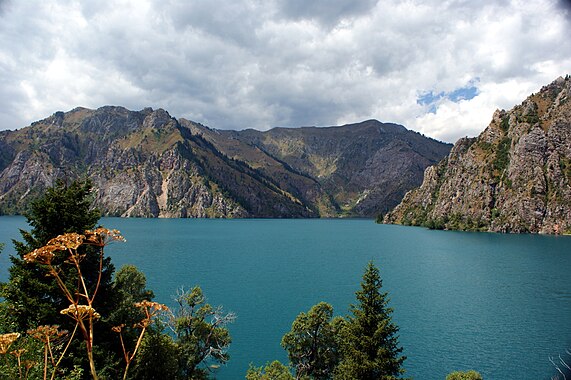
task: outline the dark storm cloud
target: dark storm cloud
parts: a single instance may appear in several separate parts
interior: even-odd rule
[[[568,21],[571,22],[571,0],[557,0],[559,8],[564,14]]]
[[[316,0],[312,1],[302,0],[277,0],[278,8],[285,17],[293,19],[312,19],[317,20],[321,23],[328,26],[333,26],[343,19],[369,14],[379,0],[364,0],[360,1],[348,0]]]
[[[571,1],[569,0],[558,0],[558,3],[560,7],[568,11],[570,11],[571,9]]]

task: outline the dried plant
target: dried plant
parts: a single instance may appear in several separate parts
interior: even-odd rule
[[[94,332],[93,328],[94,322],[102,316],[92,307],[100,285],[103,268],[103,250],[106,245],[114,241],[125,241],[118,231],[104,228],[96,228],[98,229],[85,231],[84,235],[76,233],[67,233],[53,238],[44,246],[24,255],[24,260],[30,263],[35,263],[46,267],[50,276],[54,277],[58,286],[71,305],[59,313],[71,318],[76,322],[74,331],[79,328],[84,338],[91,374],[94,380],[98,379],[93,356]],[[96,284],[93,290],[88,289],[80,264],[85,256],[92,253],[80,249],[82,245],[89,245],[97,247],[99,265]],[[62,277],[63,264],[71,264],[75,270],[77,287],[71,290]],[[62,263],[53,263],[57,252],[67,252],[67,259]]]
[[[153,319],[163,312],[168,312],[169,310],[167,306],[153,301],[144,300],[133,305],[138,308],[143,312],[144,316],[142,320],[132,327],[140,329],[140,332],[136,342],[132,353],[126,349],[122,333],[125,326],[124,324],[112,328],[113,331],[119,333],[122,348],[125,362],[127,363],[124,371],[123,380],[127,379],[127,374],[131,363],[135,357],[147,328],[149,327]]]
[[[10,354],[11,354],[16,357],[17,361],[18,368],[19,378],[22,379],[22,365],[21,358],[22,354],[26,352],[27,350],[22,348],[10,352]],[[27,378],[27,374],[26,372],[26,376]]]
[[[74,330],[72,334],[67,341],[65,348],[59,356],[58,360],[56,362],[54,355],[54,346],[58,346],[65,341],[69,331],[63,330],[59,330],[59,326],[55,325],[43,325],[27,331],[28,335],[44,344],[44,357],[43,378],[46,380],[47,378],[48,363],[52,365],[53,368],[51,378],[54,379],[58,369],[59,365],[71,343],[76,331],[77,327]]]
[[[19,349],[12,351],[8,351],[12,345],[21,335],[20,333],[8,333],[6,334],[0,334],[0,354],[4,356],[7,368],[9,366],[8,353],[12,354],[12,355],[16,356],[18,365],[19,378],[22,379],[21,364],[20,357],[25,350]]]
[[[8,334],[4,334],[0,335],[0,354],[4,355],[7,354],[10,347],[21,335],[20,333],[6,333]]]

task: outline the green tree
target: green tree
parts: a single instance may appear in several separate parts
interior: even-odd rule
[[[227,325],[235,319],[234,313],[224,313],[221,307],[214,307],[207,303],[201,288],[197,286],[187,292],[181,291],[177,297],[178,309],[175,314],[172,322],[176,336],[175,340],[179,350],[179,366],[182,379],[205,379],[222,364],[226,363],[229,359],[228,348],[231,342],[231,337]]]
[[[446,380],[483,380],[481,374],[476,371],[472,370],[464,372],[462,371],[456,371],[451,373],[446,376]]]
[[[290,332],[286,333],[282,339],[281,345],[287,351],[291,363],[295,370],[297,380],[306,377],[317,379],[326,379],[331,378],[333,371],[339,360],[338,350],[337,333],[336,327],[340,323],[336,320],[332,320],[333,312],[332,305],[322,302],[312,307],[307,313],[300,313],[293,322]]]
[[[145,314],[146,308],[139,307],[142,301],[151,301],[154,297],[154,293],[150,290],[146,288],[146,276],[133,265],[124,265],[116,273],[112,286],[112,291],[115,297],[115,301],[113,305],[113,309],[106,319],[107,324],[113,326],[113,331],[120,334],[119,338],[122,343],[121,352],[117,352],[117,355],[123,356],[124,362],[134,354],[137,347],[137,343],[141,334],[142,321],[148,319]],[[156,329],[155,325],[149,325],[143,337],[143,340],[137,356],[137,363],[141,355],[140,351],[144,348],[146,356],[160,356],[160,346],[156,346],[157,353],[150,352],[153,346],[149,347],[148,342],[148,335],[156,335]],[[151,372],[157,369],[164,369],[165,357],[161,362],[157,362],[151,366],[144,368],[146,369],[139,368],[137,373],[144,378],[150,378],[143,375],[148,368]]]
[[[136,324],[143,319],[144,315],[140,308],[133,307],[135,304],[144,300],[152,301],[154,297],[154,292],[146,288],[146,276],[133,265],[124,265],[116,272],[112,287],[112,292],[115,297],[112,311],[107,318],[108,322],[114,326],[122,324],[129,326]]]
[[[269,364],[264,367],[255,367],[251,364],[246,374],[246,380],[295,380],[291,373],[289,367],[276,360]]]
[[[0,296],[4,298],[0,308],[0,331],[24,333],[28,330],[45,325],[61,325],[62,329],[73,331],[74,325],[70,318],[62,318],[60,311],[69,307],[69,302],[59,288],[54,277],[50,276],[47,266],[29,263],[24,260],[24,255],[45,245],[52,238],[67,233],[76,233],[83,234],[85,230],[93,230],[100,216],[99,212],[93,208],[92,183],[88,180],[77,180],[68,184],[59,180],[54,187],[46,190],[44,194],[30,203],[29,211],[25,215],[29,224],[33,228],[29,231],[20,230],[23,241],[14,241],[16,255],[10,257],[12,264],[9,270],[9,280],[0,287]],[[84,257],[81,261],[81,269],[88,292],[93,292],[99,283],[97,297],[93,305],[101,315],[109,315],[116,300],[112,292],[112,279],[114,268],[109,258],[105,256],[100,264],[98,251],[101,247],[81,246],[79,253]],[[100,373],[109,377],[115,376],[118,358],[114,353],[119,351],[117,337],[111,331],[111,326],[102,320],[95,324],[95,334],[98,338],[98,345],[94,349],[93,354],[99,363]],[[67,255],[65,251],[55,253],[53,264],[57,267],[61,267],[60,277],[69,288],[76,288],[77,272],[73,265],[66,265]],[[61,368],[73,369],[77,365],[82,365],[85,374],[89,373],[89,365],[83,354],[83,349],[77,340],[70,348]],[[99,277],[101,264],[101,277]]]
[[[100,216],[99,212],[92,207],[92,186],[90,181],[75,181],[68,185],[60,180],[54,187],[47,190],[45,194],[31,203],[29,212],[25,215],[32,231],[20,230],[24,242],[13,241],[18,255],[10,257],[12,265],[9,269],[9,281],[2,286],[1,296],[6,300],[1,318],[5,329],[22,332],[40,325],[56,324],[60,316],[58,312],[68,306],[66,299],[60,292],[54,278],[49,276],[45,267],[29,264],[22,258],[25,254],[43,246],[51,239],[61,234],[74,232],[81,234],[86,230],[94,228]],[[82,263],[88,288],[93,289],[97,281],[99,262],[97,255],[88,255]],[[101,299],[112,299],[108,295],[110,291],[113,268],[108,257],[103,261],[103,274],[100,285]],[[65,260],[65,253],[60,253],[54,262],[61,262]],[[97,307],[103,312],[108,311],[108,305],[102,304]],[[76,278],[71,266],[69,276],[61,275],[67,278]]]
[[[134,380],[157,380],[168,379],[173,380],[179,378],[179,363],[177,359],[179,355],[178,346],[170,335],[164,332],[165,325],[161,322],[157,321],[150,328],[147,334],[144,337],[139,352],[136,357],[136,362],[130,378]]]
[[[366,380],[389,379],[398,379],[404,372],[402,367],[405,357],[401,356],[402,350],[398,342],[398,327],[392,322],[391,315],[393,310],[388,305],[388,294],[382,291],[382,282],[378,268],[370,261],[363,276],[360,290],[356,292],[357,304],[351,306],[352,316],[348,317],[341,330],[340,335],[342,359],[337,368],[335,374],[337,379],[361,379]]]

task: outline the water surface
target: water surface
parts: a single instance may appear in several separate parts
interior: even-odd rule
[[[407,375],[421,380],[444,379],[447,373],[457,370],[477,369],[486,379],[549,379],[554,373],[548,358],[562,353],[571,346],[571,283],[568,276],[571,271],[571,238],[565,237],[431,231],[420,228],[378,225],[369,220],[227,220],[102,218],[101,224],[121,230],[128,242],[111,245],[108,251],[117,267],[127,263],[135,265],[145,273],[158,301],[172,305],[172,297],[180,287],[202,286],[209,302],[237,314],[238,318],[230,327],[233,340],[230,363],[217,373],[219,379],[243,379],[249,362],[260,365],[275,359],[287,362],[286,354],[279,345],[282,335],[289,330],[296,315],[320,301],[331,302],[337,315],[346,315],[367,262],[372,259],[380,268],[385,291],[389,291],[394,320],[400,328],[400,341],[405,350]],[[17,227],[25,227],[25,219],[16,217],[0,217],[0,241],[9,243],[0,257],[0,279],[6,279],[7,254],[13,251],[9,239],[18,235]]]

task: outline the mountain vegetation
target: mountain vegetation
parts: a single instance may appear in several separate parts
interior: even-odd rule
[[[448,157],[436,165],[426,169],[422,186],[407,193],[402,202],[382,219],[386,223],[425,226],[431,228],[504,232],[559,233],[571,233],[571,77],[559,78],[509,111],[499,110],[495,112],[489,125],[477,138],[462,138],[455,144]]]
[[[25,213],[31,200],[61,179],[90,178],[96,190],[95,201],[103,215],[132,217],[304,217],[361,216],[372,217],[395,206],[408,190],[421,183],[424,169],[442,159],[452,146],[425,137],[398,125],[371,120],[356,124],[326,128],[276,128],[266,132],[250,130],[238,131],[215,130],[184,119],[177,120],[161,109],[153,110],[130,111],[124,108],[107,106],[94,110],[78,108],[68,112],[60,112],[20,130],[0,132],[0,214]]]

